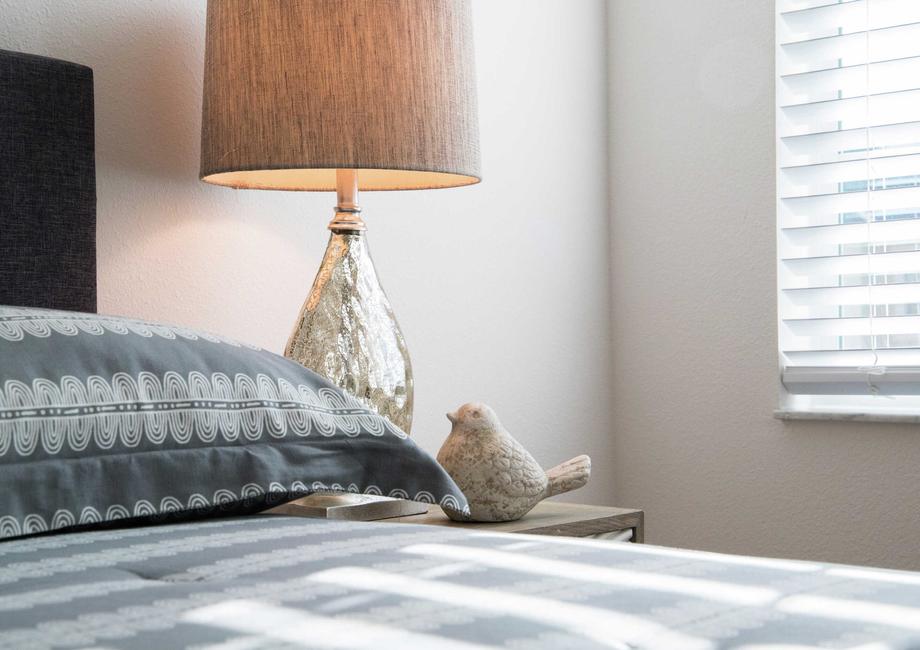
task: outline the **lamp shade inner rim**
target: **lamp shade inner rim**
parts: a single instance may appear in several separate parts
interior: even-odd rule
[[[203,175],[200,179],[208,183],[240,189],[255,189],[301,191],[332,191],[336,189],[336,168],[355,168],[342,166],[325,168],[300,168],[231,170]],[[358,189],[365,191],[438,189],[475,184],[481,180],[478,176],[458,173],[420,170],[366,168],[357,168]]]

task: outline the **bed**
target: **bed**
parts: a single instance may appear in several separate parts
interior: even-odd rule
[[[465,498],[432,459],[379,417],[295,364],[223,337],[156,323],[96,315],[91,71],[78,65],[0,51],[0,158],[0,305],[0,377],[0,648],[13,650],[49,648],[186,648],[236,650],[279,648],[911,648],[920,647],[920,574],[785,560],[732,556],[617,542],[493,534],[476,529],[328,521],[263,514],[269,506],[323,488],[406,497],[464,512]]]
[[[490,647],[533,648],[912,648],[920,646],[920,575],[909,573],[692,552],[629,543],[478,533],[474,530],[377,523],[341,522],[261,515],[158,526],[44,536],[0,543],[0,649],[81,648],[467,648]]]

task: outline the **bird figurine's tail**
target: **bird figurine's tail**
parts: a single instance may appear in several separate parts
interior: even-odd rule
[[[549,481],[547,488],[547,497],[549,497],[571,491],[582,487],[587,483],[590,476],[591,466],[590,456],[581,455],[547,470],[546,474]]]

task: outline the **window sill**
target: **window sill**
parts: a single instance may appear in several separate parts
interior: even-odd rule
[[[908,413],[876,413],[852,411],[817,411],[776,409],[774,413],[774,417],[781,420],[821,420],[890,423],[899,423],[920,424],[920,414]]]

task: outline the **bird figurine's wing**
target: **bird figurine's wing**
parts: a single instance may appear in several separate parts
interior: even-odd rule
[[[499,491],[513,498],[540,498],[546,490],[548,481],[545,472],[528,451],[510,435],[504,435],[499,437],[493,453],[488,460]]]

